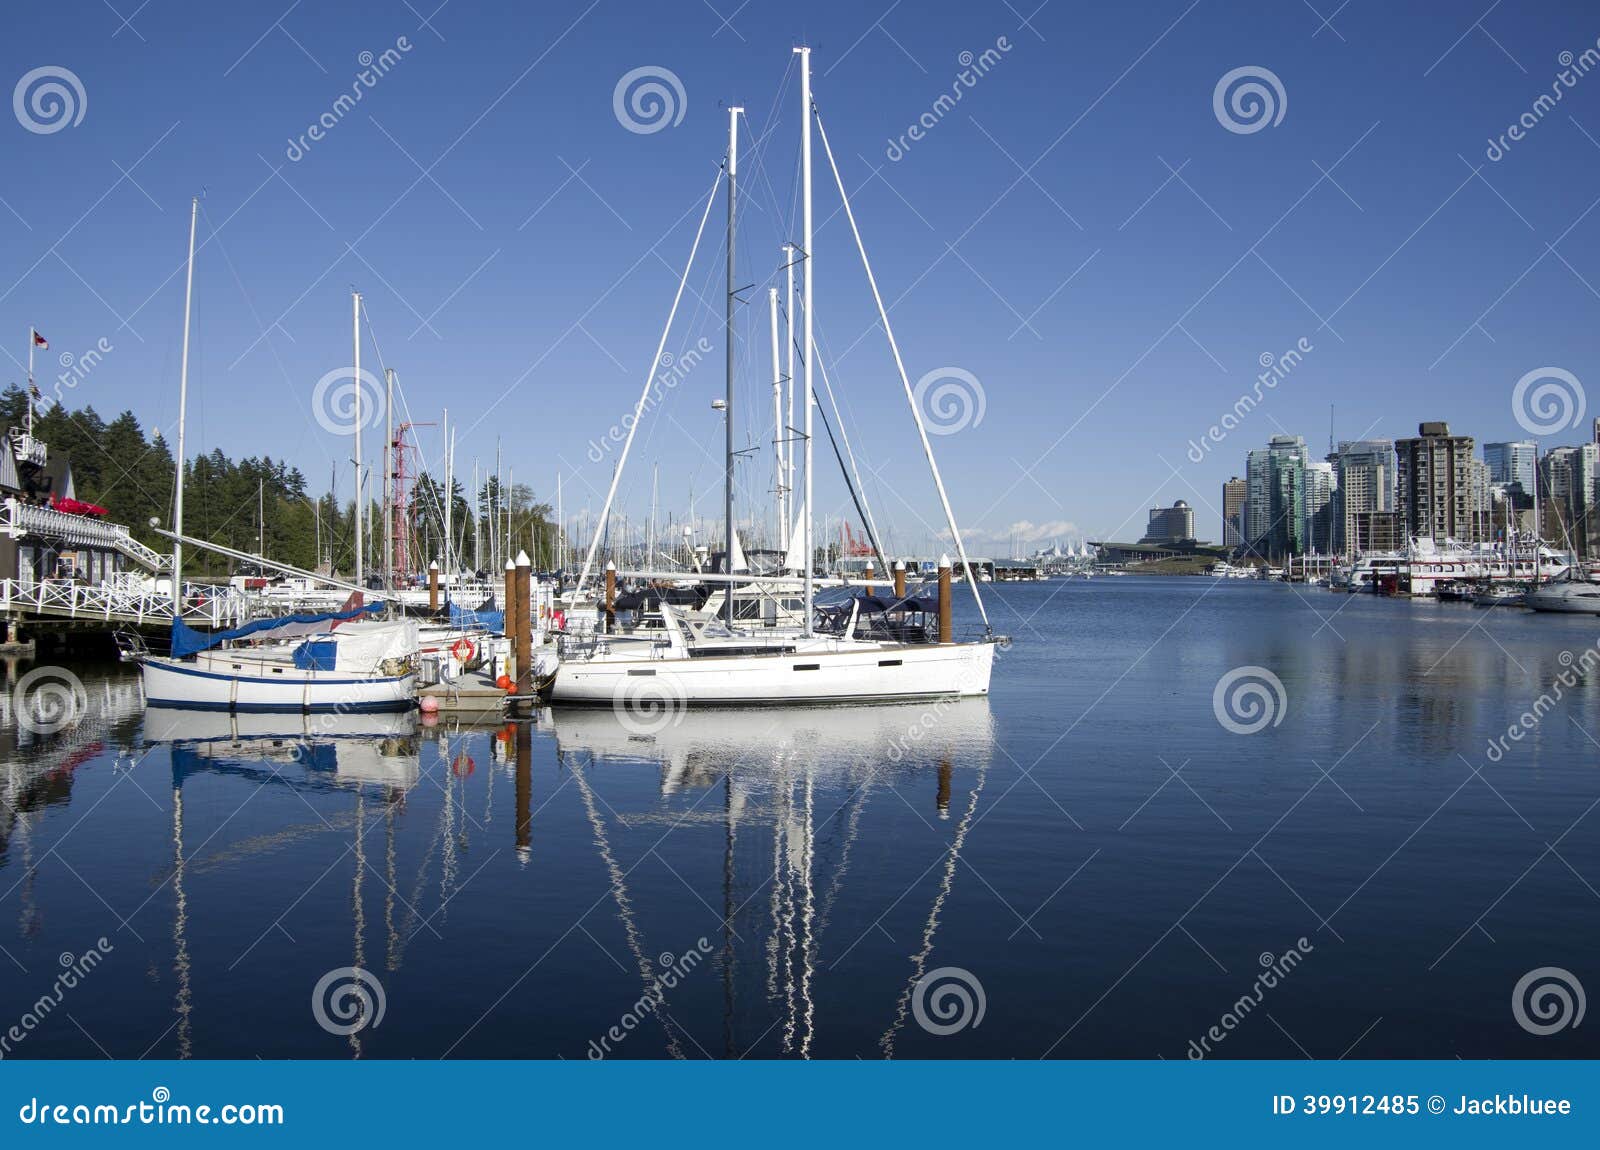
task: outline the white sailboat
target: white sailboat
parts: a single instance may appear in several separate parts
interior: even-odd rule
[[[801,558],[799,579],[763,578],[765,584],[800,588],[804,627],[797,633],[739,626],[730,596],[721,622],[690,622],[664,604],[662,635],[618,641],[600,632],[565,646],[547,693],[555,703],[609,704],[617,707],[877,702],[987,695],[995,643],[976,582],[971,589],[987,632],[979,642],[951,642],[948,602],[855,600],[830,612],[816,612],[813,528],[813,365],[816,359],[813,333],[815,266],[811,169],[813,108],[809,48],[797,48],[800,58],[803,267],[803,428],[804,464],[798,528],[790,542]],[[732,570],[736,546],[733,495],[733,252],[737,178],[739,109],[730,109],[729,147],[724,173],[728,181],[727,394],[723,411],[728,428],[725,516],[727,571],[716,580],[729,585],[741,580]],[[838,169],[819,117],[817,124],[927,459],[964,570],[971,569],[917,404]],[[578,583],[577,594],[582,595],[649,390],[647,379]],[[687,266],[660,342],[664,346],[689,273]],[[690,267],[716,192],[715,184],[690,253]],[[933,611],[940,617],[937,632],[929,626]]]
[[[180,383],[173,532],[172,586],[174,595],[171,655],[162,658],[140,648],[132,653],[141,668],[145,699],[151,705],[206,710],[302,712],[390,711],[410,708],[415,692],[418,636],[415,622],[381,623],[358,621],[381,604],[363,608],[356,597],[348,612],[261,620],[230,631],[201,635],[182,622],[183,485],[186,406],[196,224],[199,202],[195,197],[191,211]],[[356,515],[357,595],[361,582],[360,514]],[[359,377],[359,295],[356,299],[357,381]],[[355,424],[361,424],[358,382]]]

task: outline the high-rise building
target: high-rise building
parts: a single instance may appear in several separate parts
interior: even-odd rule
[[[1537,446],[1532,441],[1510,441],[1485,444],[1483,450],[1484,461],[1489,467],[1491,484],[1507,488],[1517,483],[1528,496],[1533,495],[1537,452]]]
[[[1341,441],[1329,461],[1334,465],[1336,486],[1333,496],[1333,551],[1341,553],[1370,549],[1362,545],[1363,538],[1372,539],[1376,533],[1356,527],[1357,517],[1373,513],[1389,513],[1395,510],[1394,496],[1396,459],[1393,441],[1387,439]]]
[[[1561,546],[1571,548],[1586,556],[1600,550],[1600,445],[1591,442],[1576,446],[1555,448],[1547,452],[1539,462],[1539,491],[1543,506],[1544,532]]]
[[[1313,554],[1330,555],[1334,553],[1334,495],[1337,483],[1334,464],[1324,461],[1314,461],[1306,464],[1304,473],[1303,512],[1305,523],[1304,547]]]
[[[1179,499],[1170,508],[1154,508],[1149,511],[1147,532],[1140,542],[1162,544],[1195,539],[1193,509],[1184,501]]]
[[[1248,496],[1248,485],[1245,479],[1233,477],[1223,484],[1222,502],[1223,520],[1222,541],[1224,546],[1237,548],[1244,540],[1244,514]]]
[[[1279,435],[1271,438],[1268,447],[1251,451],[1247,458],[1246,540],[1252,551],[1276,562],[1305,552],[1307,533],[1305,517],[1305,475],[1309,454],[1303,436]]]
[[[1474,437],[1451,435],[1446,422],[1421,422],[1418,437],[1397,440],[1397,503],[1408,538],[1427,538],[1441,544],[1448,540],[1475,542],[1485,533],[1480,505],[1482,478],[1473,465]]]

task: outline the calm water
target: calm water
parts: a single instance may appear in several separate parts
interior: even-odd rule
[[[120,668],[75,666],[91,705],[78,725],[46,737],[19,731],[8,708],[0,756],[0,1032],[32,1011],[35,1024],[6,1057],[587,1057],[604,1044],[612,1057],[1180,1057],[1229,1014],[1216,1057],[1548,1057],[1600,1055],[1600,1024],[1535,1037],[1517,1024],[1512,989],[1530,969],[1557,966],[1600,991],[1600,677],[1553,695],[1555,678],[1600,636],[1600,620],[1338,595],[1277,585],[1127,578],[993,588],[990,612],[1016,642],[998,657],[991,700],[941,706],[690,714],[658,731],[624,729],[609,712],[546,713],[522,732],[387,719],[343,723],[142,713],[135,680]],[[381,984],[384,1014],[356,1013],[356,1034],[329,1034],[311,1005],[319,979],[358,966]],[[982,1021],[941,1036],[938,986],[926,1012],[912,990],[923,974],[949,966],[982,989]],[[1269,670],[1265,713],[1224,712],[1237,734],[1213,710],[1217,681],[1241,666]],[[103,935],[110,951],[40,1018],[32,1005]],[[1487,746],[1548,692],[1535,728],[1491,763]],[[1297,965],[1261,990],[1260,972],[1304,938]],[[655,1011],[636,1006],[663,975],[672,985]],[[337,1027],[341,978],[336,974],[323,1014]]]

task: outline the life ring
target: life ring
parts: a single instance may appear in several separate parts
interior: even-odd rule
[[[473,659],[476,654],[476,649],[473,643],[465,637],[461,637],[451,646],[451,652],[458,662],[465,664]]]
[[[470,756],[463,752],[456,756],[451,766],[452,773],[456,776],[464,778],[473,774],[475,767],[475,762]]]
[[[566,626],[566,618],[563,610],[557,609],[552,613],[551,618],[552,626],[557,630],[564,631]]]

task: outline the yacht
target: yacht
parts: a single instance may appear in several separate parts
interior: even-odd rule
[[[967,553],[842,179],[812,96],[810,48],[800,48],[802,239],[796,259],[804,270],[802,427],[774,426],[774,453],[786,475],[792,465],[781,453],[781,443],[796,435],[803,446],[803,486],[783,575],[743,574],[736,530],[734,422],[735,357],[727,358],[727,398],[714,405],[727,414],[724,554],[733,558],[727,573],[700,577],[730,598],[720,618],[658,596],[660,633],[618,634],[612,622],[587,634],[571,626],[559,645],[559,664],[541,690],[552,702],[674,708],[762,703],[859,703],[987,695],[997,639],[991,632],[979,585],[982,568],[975,568]],[[938,602],[911,597],[890,601],[866,594],[838,606],[818,605],[813,568],[813,414],[822,407],[812,373],[820,358],[813,333],[812,133],[814,125],[840,195],[957,552],[957,562],[941,559],[941,598]],[[734,345],[734,259],[740,108],[729,108],[728,151],[709,196],[645,385],[635,408],[578,582],[565,602],[581,604],[639,423],[655,389],[654,373],[672,328],[721,180],[727,179],[727,342]],[[955,572],[981,572],[968,582],[985,630],[981,640],[954,643],[950,625],[949,585]],[[769,290],[775,424],[781,421],[777,288]],[[860,505],[859,475],[842,425],[846,483]],[[792,522],[779,492],[780,525]]]
[[[1557,613],[1600,614],[1600,584],[1574,580],[1563,580],[1539,586],[1527,592],[1523,599],[1523,604],[1535,611]]]
[[[819,608],[817,625],[809,635],[736,631],[713,619],[689,624],[672,605],[662,605],[663,630],[660,638],[616,637],[600,633],[560,645],[560,659],[547,696],[554,703],[610,705],[631,710],[676,709],[692,705],[734,705],[893,702],[988,694],[994,643],[939,643],[933,620],[938,605],[926,600],[887,601],[863,595],[838,606]]]
[[[419,642],[416,622],[361,622],[360,615],[383,607],[377,604],[337,614],[262,620],[233,630],[202,635],[178,621],[174,623],[172,656],[158,656],[136,648],[130,658],[140,665],[146,701],[150,706],[238,712],[357,712],[406,710],[414,704]]]

